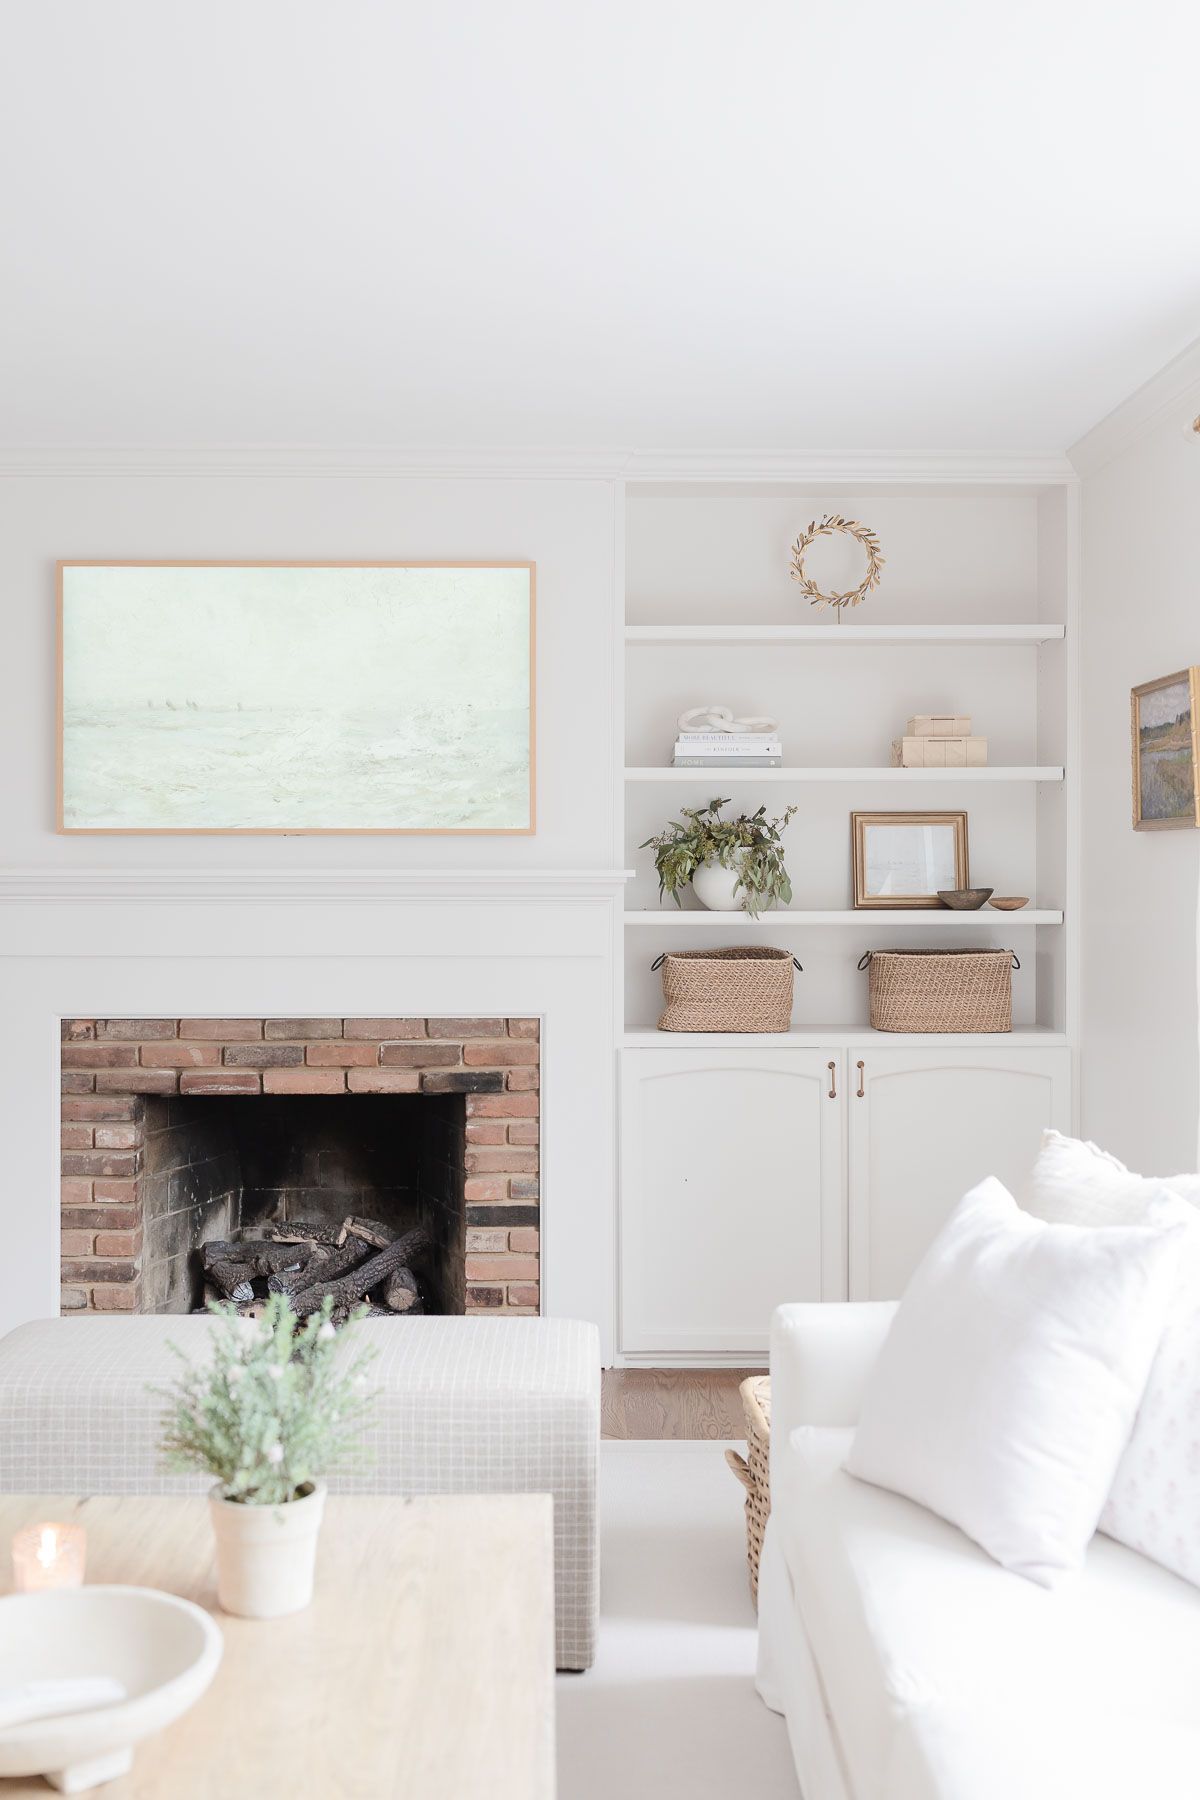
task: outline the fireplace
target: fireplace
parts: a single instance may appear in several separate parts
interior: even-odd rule
[[[66,1019],[62,1027],[62,1304],[64,1312],[181,1312],[202,1304],[206,1290],[204,1245],[295,1239],[314,1227],[324,1256],[362,1232],[375,1250],[419,1228],[419,1310],[447,1313],[536,1313],[539,1309],[539,1021],[531,1018],[180,1018]]]

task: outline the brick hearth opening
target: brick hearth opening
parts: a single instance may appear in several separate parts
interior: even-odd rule
[[[431,1310],[527,1314],[539,1312],[539,1020],[532,1018],[197,1018],[64,1019],[62,1026],[62,1305],[64,1313],[187,1311],[201,1295],[199,1246],[255,1222],[303,1217],[331,1222],[348,1212],[386,1219],[400,1229],[417,1220],[431,1224],[441,1258],[427,1297]]]

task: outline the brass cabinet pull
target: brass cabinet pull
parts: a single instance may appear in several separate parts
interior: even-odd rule
[[[865,1097],[864,1076],[864,1072],[865,1066],[864,1061],[860,1059],[856,1064],[859,1074],[859,1084],[857,1090],[857,1096],[860,1100]]]
[[[830,1061],[827,1065],[830,1076],[830,1087],[828,1093],[828,1098],[832,1100],[837,1098],[836,1089],[836,1066],[834,1061]]]

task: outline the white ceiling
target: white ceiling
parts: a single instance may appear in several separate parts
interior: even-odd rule
[[[1196,101],[1200,7],[1161,0],[367,0],[5,0],[0,9],[0,444],[30,446],[531,446],[1060,452],[1200,332],[1200,149]]]

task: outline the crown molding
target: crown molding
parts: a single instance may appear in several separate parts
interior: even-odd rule
[[[1186,431],[1191,419],[1200,409],[1200,339],[1196,340],[1086,433],[1068,452],[1070,461],[1082,478],[1092,475],[1178,413],[1180,428]]]
[[[612,480],[621,474],[627,453],[612,449],[389,447],[340,447],[247,445],[185,448],[172,446],[51,446],[39,448],[0,447],[0,476],[17,477],[59,476],[94,477],[144,476],[236,478],[242,477],[379,478],[593,479]]]
[[[715,482],[840,484],[897,482],[946,485],[998,484],[1034,485],[1057,484],[1074,480],[1075,471],[1065,456],[1040,454],[991,456],[973,453],[802,451],[647,451],[630,451],[623,473],[628,482],[667,483],[710,480]]]
[[[250,477],[424,479],[597,480],[655,483],[688,482],[849,484],[896,482],[919,484],[1056,484],[1074,479],[1074,468],[1064,456],[888,452],[851,453],[790,450],[632,450],[618,447],[572,448],[298,447],[269,446],[0,448],[0,477]]]
[[[0,870],[0,905],[57,903],[265,903],[273,906],[294,903],[404,903],[438,901],[565,899],[613,897],[635,873],[624,869],[573,870],[285,870],[221,870],[205,869]]]

